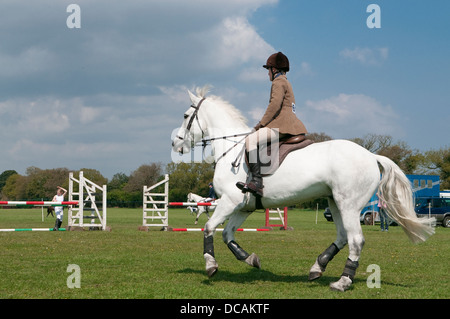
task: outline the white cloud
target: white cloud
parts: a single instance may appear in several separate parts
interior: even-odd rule
[[[248,113],[250,115],[251,119],[255,121],[256,123],[260,121],[262,118],[265,112],[265,109],[261,107],[254,107],[256,108],[252,108]]]
[[[0,64],[2,68],[0,75],[0,146],[8,156],[0,158],[0,167],[24,172],[26,167],[33,165],[43,168],[66,167],[77,169],[83,167],[97,168],[108,177],[120,171],[129,172],[146,162],[170,160],[170,132],[181,123],[183,114],[190,102],[186,90],[194,85],[212,84],[219,87],[214,93],[250,109],[261,104],[259,92],[251,91],[241,86],[234,87],[230,82],[239,82],[248,86],[251,82],[268,80],[266,72],[261,66],[275,49],[261,37],[247,18],[261,6],[277,4],[277,0],[226,1],[212,0],[187,1],[181,0],[138,1],[128,2],[105,0],[94,1],[80,0],[82,18],[81,29],[67,29],[65,22],[67,4],[57,4],[49,0],[22,5],[13,0],[0,7],[5,18],[1,20],[0,37]]]
[[[95,122],[95,121],[101,114],[102,113],[100,109],[91,107],[81,107],[80,112],[80,122],[84,124],[89,123]]]
[[[306,76],[310,76],[315,74],[312,69],[309,63],[305,62],[302,62],[300,65],[300,69],[299,71],[300,75]]]
[[[167,86],[160,86],[158,87],[165,97],[168,98],[173,101],[178,103],[185,104],[189,101],[187,98],[187,92],[189,89],[188,87],[184,85],[176,85],[171,87]],[[192,87],[190,90],[193,92],[194,90]]]
[[[348,138],[361,137],[368,133],[399,136],[403,134],[398,123],[399,117],[390,105],[383,105],[374,98],[361,94],[342,94],[325,99],[316,101],[307,100],[304,108],[299,109],[299,116],[304,122],[310,132],[324,132],[335,138]]]
[[[3,136],[8,136],[12,133],[20,136],[39,137],[50,134],[63,132],[70,128],[70,119],[66,112],[66,108],[59,99],[44,97],[46,98],[29,99],[25,98],[8,100],[0,103],[0,112],[2,115],[2,125],[0,129]]]
[[[2,67],[1,77],[13,77],[24,78],[30,75],[41,72],[45,72],[50,64],[54,62],[56,58],[55,54],[47,49],[35,46],[25,48],[22,52],[15,54],[7,54],[0,51],[0,64]]]
[[[346,48],[339,53],[341,57],[349,60],[356,61],[364,65],[381,65],[388,57],[389,53],[389,49],[385,47],[383,48],[370,48],[364,47],[366,48],[355,47],[357,48],[351,49]]]
[[[2,67],[0,82],[11,83],[11,78],[24,79],[20,84],[28,89],[16,93],[23,96],[32,88],[41,92],[63,94],[67,91],[74,95],[82,93],[75,86],[87,91],[118,92],[144,86],[183,84],[200,75],[229,70],[238,79],[241,70],[262,64],[273,49],[258,33],[248,20],[249,15],[262,6],[275,4],[278,0],[226,1],[186,1],[180,0],[134,1],[130,3],[109,0],[89,1],[80,0],[82,15],[81,29],[71,31],[65,26],[65,5],[56,5],[50,2],[22,5],[13,3],[1,9],[4,16],[22,16],[28,18],[19,20],[9,19],[3,20],[0,32],[0,42],[7,43],[0,48],[0,63]],[[12,91],[0,85],[0,94],[11,95]],[[31,73],[33,78],[24,78]]]
[[[252,60],[263,61],[274,51],[273,47],[263,40],[249,23],[246,18],[241,16],[242,17],[225,18],[223,21],[215,31],[215,32],[219,38],[219,44],[213,48],[217,55],[213,58],[220,66],[225,67],[242,64]]]
[[[265,70],[261,67],[264,63],[269,55],[276,50],[262,38],[248,21],[245,16],[233,16],[224,18],[223,20],[212,28],[196,35],[197,38],[201,38],[203,42],[202,47],[204,51],[203,56],[203,64],[199,68],[211,72],[225,71],[236,74],[238,79],[245,82],[260,81],[267,79]]]
[[[238,77],[239,80],[245,82],[255,82],[267,81],[268,79],[267,70],[264,69],[260,67],[254,67],[250,68],[246,68],[242,70]]]

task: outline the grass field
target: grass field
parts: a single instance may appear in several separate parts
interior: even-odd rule
[[[399,227],[391,227],[389,232],[380,232],[378,226],[362,226],[366,241],[355,280],[351,289],[343,294],[329,290],[330,282],[337,280],[342,272],[348,252],[346,247],[333,259],[322,278],[314,282],[308,282],[307,278],[309,270],[316,258],[335,238],[334,223],[326,221],[320,210],[317,225],[314,211],[289,210],[289,225],[294,226],[294,231],[238,232],[235,239],[248,253],[255,252],[261,257],[262,270],[252,268],[236,260],[221,239],[221,232],[215,235],[216,258],[219,264],[219,271],[211,280],[206,277],[204,269],[202,232],[165,232],[156,230],[143,233],[137,230],[142,222],[142,209],[112,209],[108,210],[108,224],[113,228],[111,232],[93,231],[75,232],[16,232],[0,233],[0,298],[53,298],[57,299],[100,298],[152,298],[194,299],[205,298],[230,299],[353,298],[371,299],[424,298],[450,298],[450,279],[448,271],[450,252],[450,230],[437,226],[435,235],[426,242],[418,245],[412,245]],[[41,222],[41,209],[0,209],[0,228],[53,227],[54,219],[50,217]],[[169,214],[169,224],[174,227],[193,227],[194,216],[189,215],[187,209],[172,209]],[[366,270],[371,263],[379,265],[381,272],[381,288],[368,288],[366,282],[371,273]],[[68,289],[67,280],[72,273],[67,271],[69,263],[79,265],[81,274],[81,288]],[[243,227],[261,227],[264,223],[264,213],[253,213]],[[201,216],[200,224],[204,224],[207,217]],[[63,227],[68,219],[65,212]]]

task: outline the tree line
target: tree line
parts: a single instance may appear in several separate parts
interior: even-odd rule
[[[116,173],[110,181],[95,169],[83,168],[77,171],[69,170],[68,168],[42,169],[33,166],[26,169],[25,175],[21,175],[13,170],[7,170],[0,174],[0,199],[7,201],[40,200],[50,201],[56,193],[57,185],[69,190],[69,173],[73,172],[76,178],[81,170],[85,177],[98,185],[107,185],[107,201],[109,207],[142,207],[143,193],[143,185],[150,186],[165,178],[164,174],[170,174],[170,192],[169,197],[171,201],[186,201],[188,192],[193,192],[206,197],[208,190],[208,185],[212,180],[214,169],[213,165],[208,163],[170,163],[165,166],[161,163],[143,164],[129,175],[122,173]],[[162,185],[156,192],[163,191]]]
[[[143,185],[151,186],[164,178],[164,174],[170,174],[169,201],[186,201],[187,193],[192,192],[202,196],[208,196],[208,184],[213,181],[214,164],[204,163],[176,163],[172,162],[165,165],[158,163],[143,164],[129,175],[122,172],[115,174],[110,181],[103,176],[97,169],[82,168],[85,177],[99,185],[107,185],[107,195],[108,205],[114,207],[142,207]],[[369,134],[362,138],[351,139],[356,143],[374,153],[386,156],[393,160],[406,174],[430,174],[439,175],[441,180],[441,190],[450,188],[450,147],[422,152],[410,148],[405,142],[395,141],[390,135],[383,135]],[[51,200],[55,194],[57,185],[68,189],[69,182],[68,178],[70,170],[66,168],[42,169],[35,167],[29,167],[23,176],[12,170],[7,170],[0,174],[0,200]],[[308,137],[316,142],[331,140],[332,138],[324,133],[311,133]],[[318,202],[322,208],[327,202],[321,199],[303,204],[302,207],[315,208]],[[79,171],[72,171],[77,177]]]

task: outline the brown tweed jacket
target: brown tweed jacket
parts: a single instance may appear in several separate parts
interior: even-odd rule
[[[291,84],[287,79],[285,75],[280,75],[272,81],[271,91],[269,104],[261,121],[255,126],[255,131],[262,127],[266,127],[279,130],[279,133],[283,134],[298,135],[307,133],[306,127],[293,111],[293,105],[295,108],[295,100]]]

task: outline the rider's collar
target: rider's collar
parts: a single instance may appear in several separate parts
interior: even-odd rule
[[[275,79],[280,76],[285,74],[283,72],[279,72],[275,74],[273,78],[274,79]]]

